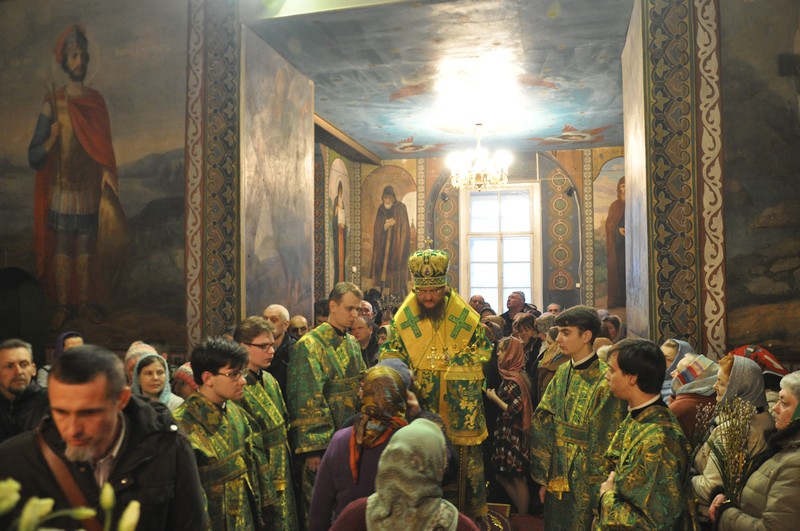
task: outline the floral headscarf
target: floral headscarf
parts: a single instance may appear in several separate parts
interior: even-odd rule
[[[361,415],[354,423],[350,441],[350,467],[354,482],[358,481],[360,459],[363,447],[372,448],[383,443],[398,429],[407,425],[405,417],[407,391],[399,373],[393,369],[384,365],[377,365],[367,370],[362,385],[362,398]]]
[[[433,529],[444,531],[455,531],[458,520],[458,511],[450,502],[443,500],[441,484],[446,466],[446,449],[444,435],[437,425],[421,417],[399,431],[389,443],[380,458],[376,480],[376,492],[368,498],[366,512],[367,529],[379,531],[425,531]]]

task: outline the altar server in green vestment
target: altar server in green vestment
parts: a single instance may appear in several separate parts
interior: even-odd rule
[[[610,474],[600,487],[600,500],[595,528],[602,529],[668,530],[689,528],[686,494],[690,447],[677,420],[662,400],[661,389],[666,362],[658,346],[651,341],[639,339],[625,339],[609,349],[607,378],[612,395],[627,402],[629,412],[612,440],[605,457]]]
[[[358,314],[363,294],[357,286],[348,282],[341,282],[335,285],[328,298],[329,310],[328,322],[321,324],[304,335],[296,344],[290,356],[287,380],[288,394],[288,408],[290,416],[290,444],[298,460],[301,490],[297,493],[302,497],[300,505],[302,512],[299,516],[302,526],[306,521],[317,468],[324,452],[335,431],[339,429],[345,421],[357,412],[355,404],[359,387],[359,377],[366,369],[358,342],[348,331]]]
[[[294,531],[298,528],[291,468],[291,454],[288,443],[287,426],[287,412],[280,387],[275,377],[266,370],[272,362],[275,354],[274,345],[275,325],[260,316],[254,316],[246,319],[237,326],[234,332],[234,339],[248,351],[248,362],[245,377],[247,384],[244,388],[243,398],[238,402],[253,418],[260,427],[263,446],[268,458],[271,476],[277,497],[275,505],[271,506],[268,518],[268,529],[276,531]]]
[[[574,531],[591,528],[593,515],[599,496],[599,486],[606,477],[603,458],[610,441],[627,412],[625,402],[611,395],[605,375],[608,367],[591,349],[601,324],[596,310],[586,306],[575,306],[560,313],[554,320],[559,332],[556,340],[562,351],[571,360],[558,368],[535,411],[531,429],[531,476],[541,487],[539,495],[544,504],[545,529]]]
[[[450,258],[444,251],[427,249],[413,253],[409,259],[409,269],[416,287],[396,312],[390,326],[389,340],[381,347],[380,359],[399,358],[414,371],[420,408],[439,414],[443,419],[447,435],[457,453],[459,474],[456,483],[444,486],[444,496],[458,506],[459,510],[476,520],[487,514],[485,479],[481,444],[487,437],[486,421],[483,407],[482,389],[484,378],[481,365],[489,359],[492,347],[476,311],[446,284]]]
[[[262,445],[258,425],[235,401],[242,399],[245,384],[244,371],[247,355],[243,347],[232,341],[218,337],[210,337],[194,348],[190,359],[195,380],[199,386],[172,414],[189,439],[195,454],[206,499],[211,528],[215,531],[236,531],[246,529],[270,529],[270,523],[263,518],[277,499]]]

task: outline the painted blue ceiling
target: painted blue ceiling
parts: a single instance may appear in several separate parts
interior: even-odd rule
[[[623,145],[621,58],[633,0],[463,0],[459,1],[417,1],[258,20],[247,24],[251,29],[315,83],[315,112],[382,159],[438,156],[475,145],[475,123],[482,123],[483,144],[490,149],[502,147],[516,153],[544,150]],[[506,80],[497,87],[482,87],[484,82],[493,78]],[[442,92],[444,78],[450,79],[455,92]],[[477,65],[487,70],[476,78]],[[506,69],[492,69],[507,60]]]

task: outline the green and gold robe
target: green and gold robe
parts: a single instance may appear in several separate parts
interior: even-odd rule
[[[688,524],[686,496],[690,446],[673,414],[663,403],[657,403],[627,416],[614,437],[606,454],[607,472],[615,471],[614,488],[601,497],[596,529],[610,529],[665,530],[686,528]]]
[[[351,334],[339,335],[330,324],[324,323],[306,334],[297,341],[289,362],[288,387],[288,405],[291,422],[290,434],[294,453],[299,454],[324,450],[335,432],[342,426],[343,422],[356,413],[355,403],[359,387],[359,375],[366,370],[358,341]]]
[[[244,389],[244,397],[237,403],[258,423],[261,430],[261,439],[268,459],[271,475],[277,498],[276,504],[269,514],[267,526],[270,530],[281,531],[293,531],[298,528],[293,484],[292,480],[291,453],[288,442],[286,415],[288,415],[278,382],[268,371],[261,371],[259,376],[249,370],[245,372],[247,384]]]
[[[444,319],[437,323],[422,317],[416,295],[410,294],[395,314],[390,326],[390,339],[382,346],[380,358],[400,358],[414,371],[420,408],[440,415],[444,422],[447,436],[459,454],[459,484],[445,487],[445,495],[458,505],[459,509],[474,518],[486,515],[486,495],[481,444],[487,437],[486,421],[483,407],[482,390],[484,379],[481,365],[489,359],[492,347],[480,322],[479,315],[454,290],[446,297]]]
[[[191,395],[173,412],[173,416],[190,441],[196,457],[202,486],[205,494],[211,527],[214,531],[249,529],[257,529],[262,525],[261,516],[268,507],[276,502],[276,497],[269,471],[269,466],[261,443],[259,429],[254,420],[241,408],[231,401],[226,401],[224,409],[214,403],[198,391]]]
[[[627,404],[611,395],[605,376],[607,365],[595,356],[575,368],[571,362],[560,365],[535,411],[531,429],[531,477],[538,483],[547,487],[544,515],[547,529],[560,529],[572,531],[591,528],[593,511],[597,504],[600,484],[607,478],[604,468],[604,454],[620,423],[627,413]]]

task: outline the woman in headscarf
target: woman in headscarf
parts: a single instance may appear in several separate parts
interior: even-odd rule
[[[194,379],[190,361],[176,368],[173,373],[172,386],[172,392],[182,398],[185,399],[195,391],[197,390],[198,386]]]
[[[486,390],[486,395],[499,406],[501,412],[496,421],[494,433],[494,450],[491,461],[497,479],[507,492],[519,514],[527,514],[530,500],[527,478],[530,471],[530,428],[533,410],[532,406],[529,380],[524,368],[525,358],[524,350],[521,342],[514,337],[502,339],[498,349],[498,369],[503,380],[497,390],[490,388]]]
[[[59,335],[55,341],[52,359],[54,363],[64,352],[70,348],[84,344],[84,339],[82,335],[75,331],[68,331]],[[47,388],[49,375],[52,365],[46,363],[37,373],[37,384],[43,388]]]
[[[677,365],[676,369],[673,371],[672,392],[675,396],[668,406],[679,422],[687,439],[693,443],[705,434],[695,434],[698,417],[698,411],[705,406],[713,407],[716,403],[716,392],[713,387],[716,382],[719,365],[715,362],[702,355],[687,354]]]
[[[546,349],[539,360],[537,367],[536,404],[540,402],[549,383],[554,377],[559,366],[571,359],[563,354],[561,348],[556,341],[558,334],[558,328],[554,326],[547,331],[545,339]]]
[[[754,361],[761,367],[765,390],[765,393],[769,408],[774,418],[774,407],[777,402],[780,389],[780,382],[783,377],[789,373],[788,371],[773,354],[759,345],[749,344],[736,348],[730,352],[735,356],[743,356]]]
[[[139,358],[134,367],[131,391],[136,395],[163,403],[171,412],[185,401],[180,397],[172,393],[169,381],[169,369],[166,361],[160,354],[145,354]]]
[[[667,367],[661,393],[662,397],[665,403],[669,404],[672,391],[672,373],[685,355],[694,352],[692,347],[685,341],[673,339],[668,339],[660,347],[666,361]]]
[[[775,427],[767,408],[760,368],[753,360],[729,354],[720,360],[715,388],[718,406],[739,397],[756,407],[756,412],[751,419],[746,451],[750,458],[755,457],[766,448],[765,432]],[[723,486],[722,475],[712,452],[709,441],[719,444],[726,419],[719,416],[714,421],[716,425],[695,457],[694,468],[699,474],[691,478],[694,493],[703,505],[709,504],[712,492],[716,489]]]
[[[425,531],[430,530],[453,531],[477,531],[478,527],[449,502],[443,499],[441,484],[445,466],[445,439],[439,427],[425,419],[417,419],[396,434],[381,455],[376,482],[376,492],[367,498],[361,498],[349,504],[333,525],[332,531],[401,531]]]
[[[360,414],[353,425],[339,430],[333,435],[318,468],[310,506],[308,527],[309,531],[327,530],[350,501],[372,494],[375,490],[375,480],[380,456],[395,433],[408,423],[405,419],[406,405],[406,389],[400,374],[393,369],[384,365],[376,365],[366,372],[360,392],[361,402]]]
[[[800,410],[797,406],[800,399],[800,370],[781,378],[779,400],[774,408],[777,432],[771,435],[768,441],[768,449],[765,454],[766,460],[746,481],[738,504],[728,501],[723,494],[716,496],[709,510],[711,518],[716,521],[720,530],[796,529],[800,520],[800,444]]]

